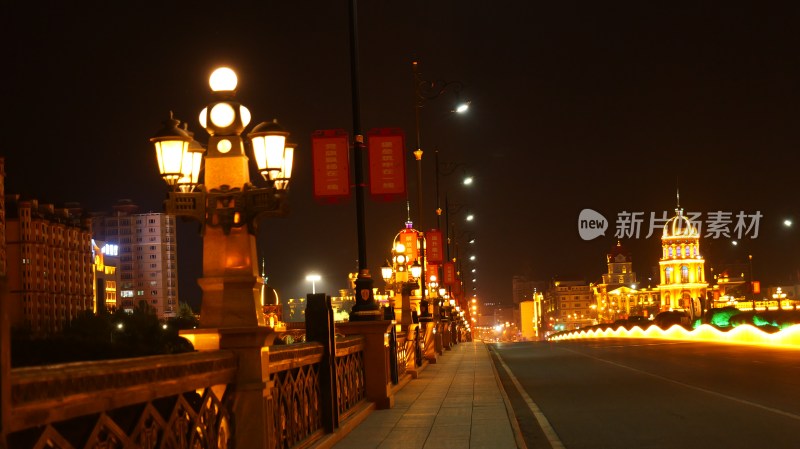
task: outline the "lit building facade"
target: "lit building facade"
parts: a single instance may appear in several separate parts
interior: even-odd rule
[[[112,313],[117,310],[117,289],[118,279],[117,268],[119,264],[119,249],[118,245],[92,240],[92,255],[94,263],[94,272],[95,276],[94,283],[95,313],[107,312]]]
[[[662,242],[662,254],[659,262],[660,282],[658,289],[660,293],[662,311],[676,310],[688,312],[690,318],[694,319],[700,316],[708,285],[705,280],[704,267],[704,260],[700,252],[699,231],[683,213],[683,208],[677,207],[675,216],[668,220],[663,227]]]
[[[569,330],[576,329],[596,323],[596,305],[594,293],[591,285],[584,280],[578,281],[555,281],[546,293],[546,312],[548,321],[547,326],[548,331]]]
[[[611,323],[619,319],[626,319],[632,316],[644,316],[649,318],[660,312],[660,297],[658,288],[646,288],[638,286],[636,273],[632,269],[632,254],[618,241],[617,243],[606,256],[607,262],[607,272],[603,274],[601,283],[592,286],[596,303],[593,307],[595,316],[599,322]]]
[[[138,207],[125,199],[116,204],[111,215],[96,214],[92,219],[95,238],[118,247],[119,262],[117,267],[116,306],[130,313],[140,301],[144,301],[155,310],[159,319],[176,317],[179,307],[178,298],[178,272],[176,226],[174,216],[161,213],[137,213]]]
[[[63,331],[68,322],[77,317],[82,311],[94,309],[92,248],[90,223],[78,210],[58,209],[49,204],[41,204],[36,200],[20,200],[19,195],[10,195],[6,200],[6,226],[5,230],[9,297],[9,314],[12,327],[28,328],[34,335],[46,335]]]

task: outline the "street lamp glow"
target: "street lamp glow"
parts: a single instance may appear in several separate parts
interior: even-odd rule
[[[321,276],[317,274],[310,274],[306,276],[306,281],[308,281],[312,283],[312,294],[316,294],[315,288],[315,284],[316,282],[321,280]]]
[[[209,85],[213,91],[217,92],[224,91],[234,91],[238,83],[238,79],[234,71],[227,67],[221,67],[214,70],[209,79]]]
[[[470,102],[463,102],[456,107],[455,112],[461,114],[466,113],[469,109],[470,106]]]
[[[463,178],[463,185],[472,185],[474,181],[474,178],[470,176]]]
[[[787,219],[783,221],[784,226],[789,227],[791,227],[793,223],[791,219]]]
[[[473,221],[475,217],[474,216],[473,214],[470,214],[466,216],[466,221]]]
[[[735,240],[734,240],[731,242],[733,246],[737,246],[738,244],[739,243]]]
[[[474,255],[469,257],[470,261],[474,261],[476,259],[476,255],[475,257]]]

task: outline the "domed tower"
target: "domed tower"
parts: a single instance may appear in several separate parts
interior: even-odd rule
[[[675,209],[676,215],[667,221],[663,227],[662,242],[662,255],[659,262],[660,278],[659,290],[661,299],[662,310],[682,310],[687,312],[693,320],[701,314],[702,302],[706,295],[707,284],[705,280],[704,269],[704,260],[700,253],[699,244],[700,234],[698,230],[683,213],[683,209],[679,206]]]

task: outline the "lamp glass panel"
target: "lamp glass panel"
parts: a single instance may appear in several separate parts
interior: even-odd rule
[[[281,178],[291,179],[293,164],[293,157],[294,147],[286,147],[284,153],[283,168],[281,172]]]
[[[180,174],[184,154],[188,147],[188,142],[181,140],[163,140],[155,143],[156,152],[159,168],[161,174]]]
[[[268,135],[264,137],[264,141],[266,156],[266,169],[279,171],[283,166],[283,160],[286,137],[282,135]]]
[[[197,184],[200,169],[202,161],[202,157],[203,153],[199,151],[185,151],[181,167],[182,176],[178,183],[181,184]]]
[[[254,136],[251,140],[255,160],[257,168],[261,171],[266,170],[267,166],[266,153],[266,147],[265,136]]]

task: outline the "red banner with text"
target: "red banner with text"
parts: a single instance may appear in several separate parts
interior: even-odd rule
[[[350,195],[349,170],[349,144],[347,131],[340,129],[334,130],[317,130],[312,135],[313,170],[314,178],[314,199],[325,202],[335,202]]]
[[[372,129],[368,134],[369,167],[370,177],[370,192],[376,200],[391,201],[405,196],[406,188],[405,159],[404,136],[402,130],[394,128]]]
[[[455,266],[453,262],[445,262],[443,265],[443,284],[450,286],[454,285],[456,283],[456,279]]]
[[[439,265],[433,264],[426,264],[426,282],[430,284],[432,282],[436,282],[438,285],[440,280],[439,277]]]
[[[417,259],[418,255],[417,240],[418,240],[417,231],[406,229],[401,231],[399,235],[399,241],[403,244],[405,248],[404,253],[408,259],[408,263],[411,264]]]
[[[427,261],[432,264],[439,264],[444,261],[443,250],[443,235],[441,231],[437,229],[431,229],[426,235],[426,251]]]

